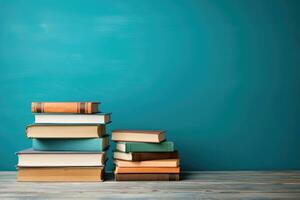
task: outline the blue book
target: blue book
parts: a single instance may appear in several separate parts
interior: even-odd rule
[[[174,143],[170,141],[163,141],[165,142],[157,143],[153,143],[135,142],[119,142],[116,144],[116,148],[118,151],[125,152],[171,152],[175,151],[174,147]]]
[[[110,137],[106,136],[102,138],[98,138],[78,139],[32,139],[32,146],[34,150],[43,151],[102,151],[106,149],[108,147],[109,143],[109,138]]]

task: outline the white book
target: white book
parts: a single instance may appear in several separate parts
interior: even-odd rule
[[[31,149],[27,149],[16,153],[18,156],[18,167],[50,167],[75,166],[79,167],[80,166],[104,166],[106,159],[106,152],[74,151],[35,151]]]
[[[76,123],[85,124],[105,124],[110,122],[110,113],[100,113],[98,114],[35,114],[35,123],[46,123],[65,124],[78,124]]]

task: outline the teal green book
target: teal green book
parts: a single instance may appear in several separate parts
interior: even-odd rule
[[[43,151],[101,151],[106,150],[109,144],[109,138],[110,137],[106,136],[102,138],[77,139],[33,139],[32,142],[32,146],[34,150]]]
[[[118,151],[125,152],[172,152],[175,150],[174,147],[174,143],[169,141],[163,141],[165,142],[157,143],[151,143],[133,142],[119,142],[116,144],[116,148]]]

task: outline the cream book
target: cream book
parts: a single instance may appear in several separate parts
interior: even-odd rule
[[[139,130],[116,130],[112,131],[112,140],[114,141],[118,141],[137,142],[144,142],[155,143],[159,143],[165,140],[165,135],[164,131],[157,131]]]
[[[126,153],[126,152],[115,151],[114,153],[113,151],[113,158],[118,160],[137,161],[151,160],[170,159],[178,159],[179,157],[178,153],[177,151],[171,152],[130,152]]]
[[[18,167],[55,167],[76,166],[76,167],[83,166],[105,166],[106,156],[105,152],[71,151],[35,151],[31,149],[27,149],[19,152],[17,152],[18,160]]]
[[[179,165],[179,159],[160,159],[162,160],[157,160],[139,161],[134,162],[130,161],[118,160],[114,160],[115,165],[119,167],[178,167]]]
[[[28,138],[96,138],[101,137],[105,134],[106,130],[105,129],[105,125],[89,124],[71,124],[73,125],[67,124],[35,124],[33,125],[28,125],[26,129],[26,133]]]

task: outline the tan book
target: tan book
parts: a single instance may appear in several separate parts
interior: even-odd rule
[[[106,130],[105,129],[105,125],[85,124],[86,125],[80,124],[54,124],[56,125],[50,124],[35,124],[33,125],[28,125],[26,129],[26,133],[28,138],[96,138],[101,137],[105,134]]]
[[[135,161],[153,160],[164,159],[170,159],[179,158],[178,152],[177,151],[171,152],[130,152],[126,153],[126,152],[115,151],[113,154],[114,159],[122,160]]]
[[[115,169],[115,173],[124,173],[126,174],[131,173],[135,174],[142,173],[180,173],[180,168],[178,167],[118,167],[118,165]]]
[[[140,142],[159,143],[165,140],[165,135],[164,131],[156,131],[138,130],[115,130],[113,131],[112,132],[112,140],[115,141]]]
[[[104,173],[103,167],[37,167],[33,168],[27,167],[19,167],[17,175],[17,181],[24,182],[86,182],[103,181]]]
[[[99,108],[100,102],[32,102],[31,108],[33,113],[75,113],[88,114],[95,113],[99,112]]]
[[[115,174],[115,180],[118,181],[179,181],[180,179],[180,174]]]
[[[157,160],[139,161],[134,162],[130,161],[118,160],[114,160],[115,165],[119,167],[178,167],[179,165],[179,159],[160,159],[162,160]]]
[[[64,167],[69,166],[69,167],[73,166],[77,167],[78,166],[104,166],[106,159],[106,153],[102,152],[90,151],[92,152],[84,151],[35,151],[31,149],[27,149],[19,152],[17,152],[18,160],[18,167]]]

